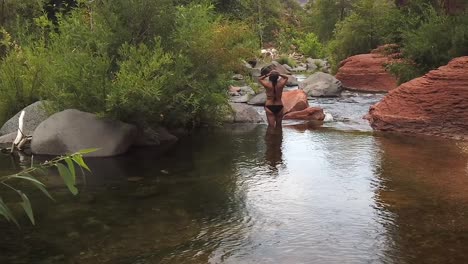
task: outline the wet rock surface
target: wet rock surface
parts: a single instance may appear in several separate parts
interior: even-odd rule
[[[385,69],[385,65],[393,61],[393,59],[397,54],[393,53],[388,55],[384,54],[385,45],[382,47],[374,50],[369,54],[361,54],[350,57],[341,62],[340,67],[336,75],[336,78],[341,81],[344,88],[351,90],[370,92],[387,92],[398,87],[397,78]]]
[[[376,130],[385,131],[393,131],[407,133],[414,133],[456,138],[468,140],[468,57],[460,57],[453,60],[446,65],[430,72],[424,76],[403,84],[396,89],[391,91],[382,101],[371,107],[368,118],[372,127]]]

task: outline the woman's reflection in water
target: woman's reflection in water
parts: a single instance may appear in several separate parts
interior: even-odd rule
[[[278,164],[279,165],[283,163],[282,156],[282,147],[283,135],[282,128],[280,127],[276,128],[272,127],[268,127],[265,137],[266,151],[265,155],[266,163],[272,167],[272,168],[276,168]]]

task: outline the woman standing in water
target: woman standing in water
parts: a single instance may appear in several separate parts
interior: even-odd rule
[[[281,127],[283,115],[283,111],[282,94],[284,88],[287,82],[288,78],[286,75],[281,74],[280,75],[278,71],[274,70],[268,72],[267,70],[262,70],[262,75],[259,79],[259,82],[265,87],[267,99],[265,105],[265,109],[269,127],[277,128]],[[268,76],[269,81],[265,80]]]

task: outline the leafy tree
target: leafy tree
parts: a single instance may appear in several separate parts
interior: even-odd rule
[[[391,34],[398,30],[400,22],[397,21],[400,16],[399,12],[392,1],[384,0],[359,0],[356,4],[352,13],[341,22],[337,23],[334,39],[329,43],[328,48],[332,62],[335,66],[342,60],[349,56],[362,53],[366,53],[379,45],[391,42],[399,36],[398,32],[395,36]]]
[[[306,7],[308,10],[309,15],[308,24],[308,29],[316,33],[319,38],[322,42],[327,42],[333,37],[333,33],[336,25],[339,21],[343,21],[351,12],[353,8],[353,3],[357,1],[353,0],[318,0],[316,1],[311,1]]]

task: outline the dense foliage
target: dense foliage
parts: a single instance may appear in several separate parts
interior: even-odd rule
[[[82,2],[76,7],[65,12],[55,12],[52,21],[46,13],[33,18],[19,16],[23,6],[16,6],[17,18],[7,17],[1,35],[2,59],[0,65],[0,91],[5,95],[0,100],[0,120],[4,120],[25,106],[39,99],[49,100],[53,110],[73,108],[96,113],[141,125],[154,125],[161,124],[179,126],[196,125],[204,121],[215,121],[226,108],[226,82],[233,71],[239,71],[242,59],[253,57],[253,52],[258,46],[254,33],[248,25],[241,21],[227,19],[216,13],[213,5],[205,1],[180,6],[171,0],[143,1],[139,0],[125,1],[108,1]]]
[[[383,44],[395,43],[401,47],[402,60],[387,67],[404,82],[446,63],[452,58],[468,54],[468,16],[460,4],[455,10],[449,6],[447,1],[429,0],[396,1],[392,0],[315,0],[302,7],[294,0],[212,0],[189,1],[185,0],[96,0],[27,0],[23,1],[2,1],[0,12],[0,122],[8,118],[25,106],[37,100],[45,99],[51,102],[51,109],[55,111],[67,108],[77,108],[141,125],[195,126],[207,121],[215,122],[226,110],[226,87],[232,72],[242,72],[242,61],[254,58],[259,49],[274,46],[285,55],[281,60],[293,66],[294,62],[286,55],[295,52],[310,57],[327,58],[335,67],[348,56],[367,52]]]

